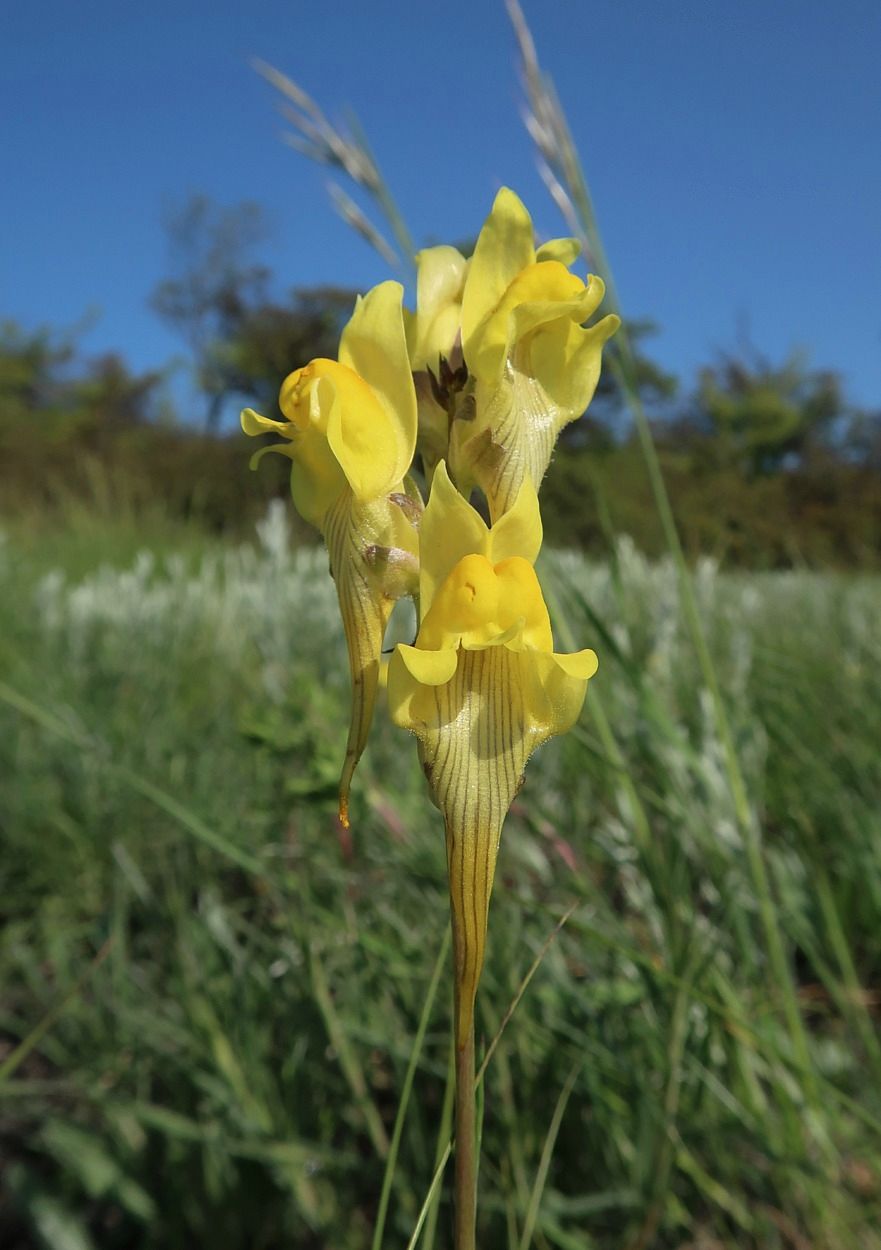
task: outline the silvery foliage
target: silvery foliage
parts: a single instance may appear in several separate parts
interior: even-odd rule
[[[333,583],[327,573],[327,554],[317,546],[293,547],[284,503],[275,500],[257,528],[257,543],[215,547],[195,561],[176,553],[161,559],[144,549],[129,568],[119,570],[105,565],[73,584],[57,569],[40,580],[34,595],[35,620],[71,663],[118,672],[155,666],[158,657],[170,664],[175,653],[199,651],[234,669],[248,652],[259,657],[266,687],[274,688],[278,675],[297,663],[308,663],[319,676],[344,666],[344,652]]]
[[[60,664],[117,679],[137,671],[155,673],[158,658],[171,672],[175,656],[200,654],[230,673],[257,665],[266,694],[273,699],[296,669],[346,694],[348,678],[338,608],[323,548],[292,545],[285,504],[277,500],[257,527],[257,543],[214,547],[196,561],[177,554],[162,558],[143,550],[128,569],[102,567],[74,583],[57,570],[44,577],[34,591],[33,620]],[[574,552],[544,552],[538,565],[552,604],[559,599],[579,646],[593,645],[600,655],[600,673],[591,685],[582,724],[590,726],[591,698],[599,697],[626,760],[637,756],[640,742],[649,742],[666,775],[668,793],[676,797],[681,843],[696,856],[711,855],[722,873],[721,881],[750,909],[755,905],[742,873],[743,845],[734,813],[725,759],[709,692],[703,688],[681,607],[675,567],[671,560],[648,561],[626,536],[618,542],[614,562],[591,562]],[[798,621],[800,634],[848,640],[840,661],[853,681],[867,665],[876,663],[877,586],[873,580],[806,573],[722,573],[715,562],[704,558],[695,569],[695,589],[756,821],[761,819],[768,736],[756,705],[752,675],[756,647],[774,651],[779,621]],[[605,816],[599,839],[625,875],[636,856],[624,792],[616,812]],[[584,605],[607,630],[623,661],[641,680],[627,679],[593,629]],[[552,783],[566,747],[555,744],[543,750],[545,776]],[[412,607],[403,604],[393,628],[394,638],[413,638]],[[553,821],[565,787],[548,784],[546,814]],[[10,562],[10,543],[0,541],[0,580]],[[717,871],[706,877],[708,890],[721,887]],[[640,887],[633,873],[634,904]],[[780,654],[781,672],[789,660]]]

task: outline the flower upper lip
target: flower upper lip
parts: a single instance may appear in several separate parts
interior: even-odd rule
[[[338,362],[319,357],[289,375],[282,384],[279,405],[287,421],[281,422],[265,418],[247,408],[242,415],[242,427],[249,434],[276,432],[288,441],[260,451],[252,463],[267,450],[280,450],[294,461],[292,488],[296,505],[307,520],[321,528],[326,513],[347,485],[363,503],[398,489],[411,464],[416,442],[416,398],[407,352],[401,300],[404,291],[398,282],[384,282],[360,299],[341,339]]]

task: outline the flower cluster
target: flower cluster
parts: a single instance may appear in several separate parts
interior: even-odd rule
[[[576,240],[556,239],[535,250],[532,220],[516,194],[501,190],[468,260],[452,247],[432,247],[419,254],[415,313],[403,308],[400,284],[385,281],[359,300],[341,339],[338,361],[317,359],[287,377],[280,394],[281,422],[245,410],[241,421],[247,434],[277,433],[283,440],[258,452],[277,451],[291,457],[291,492],[298,511],[324,535],[345,628],[352,682],[351,720],[340,786],[340,819],[347,825],[351,780],[367,740],[378,694],[383,638],[395,600],[413,596],[420,624],[413,646],[397,645],[388,670],[388,701],[392,720],[415,735],[429,787],[445,821],[457,976],[457,1043],[463,1047],[473,1023],[474,998],[483,960],[489,902],[502,823],[535,747],[574,724],[598,662],[593,652],[555,653],[549,618],[534,565],[543,537],[537,493],[561,429],[586,411],[599,379],[602,347],[619,325],[610,314],[586,326],[603,299],[603,283],[595,276],[583,281],[569,270],[579,251]],[[486,500],[490,525],[468,501],[477,489]]]

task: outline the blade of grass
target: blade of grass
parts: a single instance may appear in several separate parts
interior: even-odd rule
[[[59,717],[43,708],[5,683],[0,681],[0,699],[5,703],[55,735],[64,739],[74,745],[81,746],[90,745],[83,730],[72,726]]]
[[[634,357],[623,318],[611,364],[632,414],[665,541],[674,564],[684,616],[704,683],[710,695],[716,729],[722,748],[727,778],[755,892],[770,963],[794,1051],[805,1074],[806,1089],[815,1107],[819,1107],[818,1089],[804,1021],[799,1007],[794,977],[786,956],[763,850],[759,827],[752,810],[721,689],[710,651],[647,416],[637,387]],[[518,0],[506,0],[522,59],[526,88],[532,110],[530,132],[537,143],[544,168],[553,179],[554,187],[565,194],[569,220],[577,224],[581,240],[606,282],[608,308],[620,313],[620,304],[585,176],[563,111],[538,63],[534,43]]]
[[[251,65],[280,95],[286,102],[281,111],[294,130],[294,134],[287,137],[289,143],[314,163],[338,169],[371,198],[388,225],[397,248],[397,256],[359,209],[341,188],[330,186],[331,198],[344,220],[373,246],[385,260],[410,273],[414,270],[416,249],[411,235],[367,140],[366,135],[357,118],[350,113],[347,133],[333,125],[318,105],[298,83],[265,62],[255,58]]]
[[[83,751],[89,751],[106,771],[146,798],[172,818],[194,837],[246,871],[256,876],[264,875],[263,867],[259,860],[212,829],[185,805],[162,789],[124,766],[115,764],[107,758],[108,751],[101,749],[102,744],[81,727],[76,728],[0,681],[0,699],[52,734],[61,738]]]
[[[628,1242],[630,1250],[645,1250],[653,1244],[661,1222],[674,1158],[673,1146],[682,1080],[682,1062],[686,1045],[692,964],[690,959],[683,983],[677,990],[674,1000],[668,1046],[668,1072],[662,1107],[663,1118],[659,1127],[659,1136],[654,1156],[648,1206],[639,1228],[632,1241]]]
[[[93,959],[67,992],[49,1010],[27,1035],[11,1052],[0,1065],[0,1085],[12,1076],[19,1066],[36,1047],[78,997],[89,980],[107,957],[113,947],[114,941],[112,936],[105,940]]]
[[[429,1207],[439,1192],[440,1183],[447,1163],[452,1153],[452,1138],[450,1138],[443,1149],[437,1163],[435,1171],[421,1208],[412,1234],[407,1246],[407,1250],[414,1250],[427,1215]]]
[[[114,774],[172,818],[195,838],[251,874],[257,876],[264,876],[264,870],[259,860],[215,831],[183,804],[156,785],[125,767],[109,766]]]
[[[514,1079],[509,1058],[505,1047],[498,1047],[495,1058],[495,1083],[500,1104],[498,1114],[505,1127],[507,1143],[506,1171],[508,1183],[513,1187],[512,1211],[525,1211],[528,1205],[529,1186],[522,1139],[523,1135],[518,1122]],[[497,1027],[497,1021],[491,1019],[489,1006],[485,1001],[482,1005],[483,1013],[494,1033]],[[519,1230],[511,1242],[512,1247],[516,1247],[520,1239]]]
[[[315,943],[311,943],[309,948],[312,989],[330,1040],[339,1057],[341,1068],[364,1119],[368,1134],[377,1153],[383,1160],[387,1159],[390,1145],[387,1133],[378,1110],[370,1095],[364,1072],[350,1043],[332,998],[323,965]]]
[[[639,849],[645,853],[651,842],[651,831],[645,808],[641,800],[624,756],[619,746],[604,708],[601,695],[592,689],[586,702],[604,753],[617,774],[626,799],[626,811],[622,811],[622,816],[630,822]],[[544,592],[550,614],[563,646],[572,651],[577,650],[579,645],[558,597],[549,584]]]
[[[508,1024],[513,1016],[531,981],[557,937],[576,910],[578,903],[574,901],[562,915],[543,943],[521,982],[514,996],[506,1010],[476,1074],[475,1087],[481,1083],[494,1053]]]
[[[837,959],[846,993],[846,1011],[850,1016],[855,1030],[871,1063],[876,1080],[881,1088],[881,1045],[869,1010],[866,992],[860,981],[853,959],[850,946],[845,935],[829,878],[825,866],[815,863],[813,867],[814,877],[813,881],[831,945]]]
[[[415,1035],[404,1080],[385,1167],[371,1250],[381,1250],[388,1205],[400,1143],[416,1070],[421,1053],[439,982],[449,949],[451,928],[447,925],[433,970]]]
[[[489,1046],[475,1077],[475,1090],[481,1085],[490,1061],[508,1024],[513,1016],[528,986],[541,964],[552,944],[575,910],[578,903],[573,903],[562,916],[544,942],[521,982],[514,996],[504,1014],[498,1029]],[[435,1171],[418,1216],[407,1250],[414,1250],[431,1202],[439,1186],[443,1173],[452,1151],[452,1139],[449,1139],[437,1162]]]
[[[553,1153],[563,1116],[581,1067],[581,1059],[572,1068],[559,1095],[544,1142],[519,1245],[519,1250],[527,1250],[531,1243]]]
[[[455,1047],[453,1035],[451,1031],[449,1049],[448,1066],[444,1097],[438,1129],[434,1165],[437,1170],[440,1166],[445,1147],[448,1151],[452,1132],[455,1086]],[[433,1250],[440,1207],[440,1190],[438,1185],[435,1189],[428,1206],[422,1250]]]

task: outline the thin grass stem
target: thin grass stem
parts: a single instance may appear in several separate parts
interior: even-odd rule
[[[67,992],[54,1004],[30,1031],[11,1051],[0,1065],[0,1085],[10,1078],[29,1055],[76,1000],[89,980],[111,952],[114,944],[114,937],[107,938],[91,961]]]
[[[449,949],[450,939],[450,929],[448,925],[438,952],[415,1035],[402,1088],[385,1167],[371,1250],[381,1250],[388,1205],[405,1121],[416,1070],[421,1055],[425,1037],[438,986]]]
[[[611,354],[611,365],[632,415],[665,541],[674,564],[685,621],[696,654],[701,675],[710,697],[716,729],[722,747],[726,774],[756,896],[771,969],[780,996],[794,1054],[805,1073],[806,1089],[813,1104],[818,1105],[818,1092],[804,1021],[799,1008],[794,978],[786,956],[757,823],[749,799],[721,689],[707,640],[652,433],[637,387],[634,356],[623,318],[615,352]],[[530,109],[527,126],[537,145],[541,159],[555,175],[555,185],[564,192],[571,210],[566,216],[577,224],[584,247],[606,282],[608,308],[620,314],[620,303],[584,172],[564,114],[547,77],[541,71],[529,29],[517,0],[507,0],[508,9],[519,45]]]
[[[521,982],[509,1005],[474,1077],[473,1088],[477,1089],[483,1081],[490,1061],[528,986],[556,938],[575,910],[577,903],[573,903],[562,916],[544,942]],[[435,1170],[406,1250],[414,1250],[431,1204],[438,1190],[443,1173],[452,1152],[452,1141],[448,1140],[437,1160]]]
[[[384,1160],[388,1157],[390,1145],[386,1130],[378,1110],[370,1095],[364,1072],[348,1039],[332,998],[321,958],[314,943],[310,947],[310,969],[313,993],[326,1027],[329,1038],[338,1056],[343,1073],[348,1083],[356,1103],[363,1116],[369,1137],[379,1157]]]
[[[542,1198],[557,1138],[564,1113],[583,1062],[579,1060],[571,1070],[557,1100],[548,1130],[545,1138],[520,1240],[518,1250],[527,1250],[532,1242]]]

